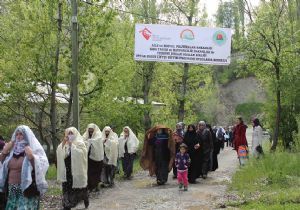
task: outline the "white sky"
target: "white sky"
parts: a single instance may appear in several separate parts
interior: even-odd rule
[[[200,3],[202,6],[203,7],[205,3],[206,6],[209,18],[210,19],[212,19],[216,12],[218,8],[218,5],[220,0],[200,0]],[[249,0],[248,2],[252,4],[252,6],[256,6],[258,5],[260,0]],[[223,0],[223,2],[229,1],[231,0]]]

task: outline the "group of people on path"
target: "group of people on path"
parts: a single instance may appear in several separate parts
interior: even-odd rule
[[[211,128],[204,121],[200,121],[197,126],[192,124],[188,125],[186,131],[183,123],[178,123],[174,132],[169,128],[163,125],[155,126],[146,132],[143,149],[140,162],[143,169],[149,171],[150,176],[156,176],[158,186],[167,183],[169,173],[173,168],[173,178],[178,178],[180,190],[183,186],[186,191],[188,187],[188,183],[196,183],[196,179],[200,177],[206,179],[209,171],[217,170],[217,156],[220,151],[220,145],[216,140],[215,135],[211,132]]]
[[[86,208],[89,206],[89,191],[97,190],[100,181],[105,186],[112,186],[114,183],[114,178],[119,158],[122,162],[123,168],[125,178],[130,178],[133,170],[133,163],[139,144],[137,137],[128,126],[124,127],[123,131],[119,137],[109,126],[104,127],[102,132],[96,124],[89,124],[84,134],[82,136],[74,126],[66,129],[62,140],[56,151],[57,157],[57,180],[62,183],[62,201],[63,209],[67,210],[76,207],[79,202],[83,201]],[[23,125],[16,128],[10,142],[3,145],[1,143],[0,164],[0,209],[13,210],[35,210],[40,209],[40,196],[44,194],[48,188],[47,182],[45,177],[49,166],[48,159],[42,146],[28,126]]]
[[[57,148],[57,179],[62,182],[63,200],[63,206],[65,210],[75,207],[79,202],[83,201],[86,208],[89,206],[89,199],[88,192],[94,190],[98,191],[98,188],[100,181],[104,187],[110,187],[114,185],[114,179],[118,164],[118,160],[120,159],[122,163],[124,174],[124,178],[130,179],[133,169],[134,160],[139,145],[139,141],[134,133],[128,126],[124,127],[120,137],[108,126],[104,127],[102,132],[96,124],[89,124],[86,129],[85,133],[81,136],[77,129],[73,127],[66,129],[63,141]]]
[[[132,174],[134,161],[139,145],[139,141],[135,134],[128,126],[124,127],[119,137],[109,126],[104,127],[102,132],[96,124],[89,124],[82,136],[75,127],[66,128],[61,144],[57,148],[57,178],[62,184],[62,205],[65,210],[73,208],[80,202],[84,201],[85,207],[89,207],[89,191],[98,190],[99,182],[106,186],[113,186],[115,173],[121,160],[125,179],[130,179]],[[154,126],[146,132],[140,162],[142,168],[149,171],[150,176],[156,176],[157,184],[162,185],[167,182],[169,172],[173,169],[173,177],[178,179],[179,188],[186,191],[189,183],[196,183],[196,179],[200,177],[206,179],[209,171],[215,171],[218,167],[218,157],[222,144],[217,137],[217,133],[208,125],[204,121],[200,121],[196,126],[192,124],[188,125],[186,129],[183,123],[177,123],[175,131],[163,125]],[[0,208],[9,210],[16,209],[39,209],[40,196],[46,192],[48,187],[45,176],[49,166],[48,159],[42,146],[28,126],[23,125],[17,127],[12,136],[11,141],[1,146],[2,151],[0,155]],[[246,132],[247,127],[239,117],[237,124],[234,128],[234,148],[238,152],[240,146],[247,145]],[[254,119],[253,124],[252,150],[255,157],[260,155],[259,148],[262,144],[262,129],[258,119]]]

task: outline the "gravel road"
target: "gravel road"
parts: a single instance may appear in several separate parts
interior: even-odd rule
[[[196,184],[190,184],[187,192],[179,191],[178,188],[177,181],[172,178],[172,173],[169,174],[169,179],[167,184],[163,186],[157,186],[155,178],[149,176],[147,171],[142,171],[138,173],[129,181],[116,181],[114,188],[102,189],[99,192],[90,194],[90,210],[99,210],[103,209],[108,210],[112,209],[119,210],[171,210],[183,209],[190,210],[199,210],[220,209],[225,207],[224,204],[227,200],[226,192],[227,186],[231,181],[231,177],[239,166],[236,152],[229,147],[225,147],[218,157],[219,161],[219,168],[217,171],[209,173],[207,180],[198,179]],[[252,129],[247,129],[247,137],[249,144],[251,141]],[[84,204],[79,204],[76,209],[84,209]]]
[[[227,186],[231,179],[232,175],[238,166],[238,160],[235,152],[230,148],[225,148],[219,156],[219,168],[216,172],[211,172],[206,180],[198,179],[196,184],[189,185],[189,189],[187,192],[179,191],[176,180],[172,179],[172,173],[170,173],[168,183],[163,186],[157,186],[155,178],[149,177],[147,172],[143,171],[135,175],[133,179],[129,181],[116,182],[114,188],[102,190],[97,194],[92,195],[89,209],[95,210],[102,209],[116,209],[129,210],[135,209],[139,210],[144,209],[153,209],[157,210],[164,209],[187,209],[191,210],[208,209],[216,209],[222,205],[225,201],[225,194]],[[78,207],[83,208],[83,205]]]

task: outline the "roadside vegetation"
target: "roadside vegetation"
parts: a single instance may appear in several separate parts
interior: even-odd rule
[[[266,153],[263,159],[257,159],[251,158],[246,166],[237,171],[233,178],[229,188],[229,198],[227,206],[236,207],[243,209],[268,209],[272,210],[291,209],[300,209],[300,152],[294,152],[291,153],[282,151],[283,152],[270,153]]]

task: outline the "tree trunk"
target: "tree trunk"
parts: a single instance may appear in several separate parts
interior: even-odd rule
[[[277,65],[275,66],[276,80],[277,84],[276,85],[276,110],[276,119],[275,124],[274,137],[271,148],[271,151],[275,151],[278,143],[279,135],[280,124],[281,108],[281,99],[280,82],[280,69],[279,65]]]
[[[144,63],[143,66],[144,77],[143,80],[143,95],[144,105],[146,105],[147,106],[144,111],[144,128],[145,132],[151,128],[152,121],[151,119],[150,112],[151,108],[148,106],[151,106],[151,104],[149,100],[149,94],[153,77],[155,63],[151,63],[153,62],[149,63]]]
[[[182,80],[182,84],[180,92],[179,104],[178,117],[178,121],[182,122],[184,121],[185,111],[185,100],[187,89],[187,84],[189,69],[189,64],[185,63],[184,65],[183,72]]]
[[[58,3],[58,10],[57,31],[57,35],[55,61],[54,67],[52,71],[52,77],[50,87],[51,85],[51,94],[50,111],[51,131],[51,137],[53,148],[55,152],[58,145],[57,128],[57,106],[56,102],[57,82],[58,68],[59,63],[60,49],[60,45],[62,26],[62,3],[60,0]]]
[[[182,80],[182,84],[180,92],[179,104],[178,117],[178,121],[182,122],[184,121],[185,113],[185,104],[187,88],[187,81],[189,77],[189,65],[188,63],[184,63],[183,72]],[[189,17],[187,17],[189,25],[190,27],[192,24],[193,17],[193,13],[192,11]]]
[[[300,0],[296,0],[296,4],[297,18],[297,29],[300,29]]]

